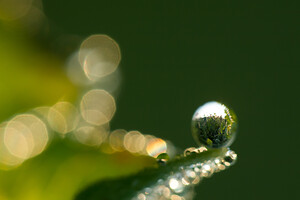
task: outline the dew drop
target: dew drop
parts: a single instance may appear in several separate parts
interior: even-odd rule
[[[234,151],[230,150],[228,150],[225,155],[223,161],[224,165],[228,167],[228,166],[232,165],[236,162],[237,156],[237,155]]]
[[[210,148],[219,148],[229,146],[233,141],[235,137],[237,129],[237,120],[234,112],[224,105],[218,102],[213,101],[205,104],[199,107],[194,114],[192,120],[192,133],[194,138],[198,145],[203,146]]]
[[[181,183],[180,179],[176,178],[171,178],[169,181],[169,185],[170,189],[176,193],[180,193],[184,190],[184,186],[182,182]]]

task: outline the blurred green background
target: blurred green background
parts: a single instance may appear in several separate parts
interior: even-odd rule
[[[44,0],[44,11],[49,23],[49,30],[34,37],[29,37],[2,24],[0,35],[0,57],[5,56],[12,45],[18,45],[18,52],[11,52],[13,62],[23,62],[22,68],[15,68],[0,64],[1,120],[5,120],[13,114],[35,106],[55,103],[59,98],[75,99],[77,89],[67,79],[62,68],[64,59],[80,45],[80,40],[92,34],[107,34],[117,41],[121,48],[122,56],[120,68],[122,76],[121,86],[117,99],[117,111],[111,125],[112,129],[121,128],[128,130],[136,130],[172,141],[177,147],[184,148],[196,145],[191,136],[190,129],[191,117],[198,106],[210,100],[220,101],[233,108],[239,118],[239,134],[231,148],[237,152],[239,158],[235,166],[204,181],[196,188],[198,196],[194,199],[246,199],[290,199],[300,196],[296,193],[299,180],[299,124],[298,120],[299,86],[299,36],[300,32],[299,15],[299,3],[295,1],[284,2],[278,1],[267,2],[253,1],[248,2],[232,1],[106,1],[88,0],[84,1],[64,0]],[[49,70],[48,76],[42,77],[38,70]],[[26,73],[27,66],[31,64],[38,67]],[[28,52],[25,61],[21,56]],[[51,61],[46,63],[42,59]]]

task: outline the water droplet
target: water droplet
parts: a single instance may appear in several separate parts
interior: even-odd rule
[[[193,166],[192,168],[197,175],[199,176],[201,172],[200,168],[197,166]]]
[[[214,161],[216,168],[215,166],[215,171],[218,172],[225,169],[226,168],[224,164],[223,163],[221,158],[216,158]]]
[[[184,155],[185,157],[190,155],[193,154],[197,153],[197,149],[195,147],[191,147],[186,149],[185,148]]]
[[[195,171],[191,169],[186,169],[188,170],[184,170],[183,185],[184,183],[184,185],[195,184],[194,182],[198,177]],[[197,180],[196,182],[198,182]]]
[[[176,195],[172,195],[170,199],[173,200],[182,200],[182,198],[180,196]]]
[[[207,148],[203,146],[199,148],[199,152],[201,153],[208,150],[207,149]]]
[[[166,153],[162,153],[158,155],[157,158],[158,159],[162,159],[167,161],[168,159],[169,161],[169,155]]]
[[[171,193],[168,187],[165,186],[160,184],[161,185],[156,186],[153,191],[153,194],[155,194],[159,197],[169,198]]]
[[[212,101],[214,102],[209,102],[205,104],[198,108],[193,116],[192,121],[192,133],[195,140],[200,146],[203,145],[209,148],[218,148],[228,146],[232,143],[235,137],[237,129],[237,120],[234,112],[227,107],[223,104]]]
[[[237,154],[233,151],[232,150],[228,150],[225,155],[223,159],[223,161],[224,165],[228,167],[229,166],[234,164],[237,158]]]
[[[174,191],[176,193],[180,193],[184,190],[184,186],[182,182],[179,180],[182,180],[178,178],[180,177],[175,177],[177,178],[171,178],[169,181],[169,185],[170,189]]]
[[[137,198],[139,200],[146,200],[146,196],[144,194],[140,193]]]
[[[151,139],[147,145],[146,150],[148,154],[149,155],[153,157],[157,157],[159,155],[163,153],[166,153],[167,149],[167,145],[165,141],[159,138],[153,138],[152,141]]]
[[[201,176],[205,177],[209,177],[213,175],[214,171],[214,169],[211,165],[211,163],[207,162],[208,163],[204,163],[201,169]]]
[[[157,159],[157,163],[162,166],[166,165],[166,163],[169,159],[169,155],[167,153],[163,153],[159,155],[158,155],[156,159]]]

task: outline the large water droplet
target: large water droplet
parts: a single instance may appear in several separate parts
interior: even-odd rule
[[[218,148],[228,146],[232,143],[235,137],[237,129],[237,120],[234,112],[227,107],[223,104],[213,101],[205,104],[198,108],[193,116],[192,121],[192,133],[195,140],[199,145],[203,145],[209,148]]]

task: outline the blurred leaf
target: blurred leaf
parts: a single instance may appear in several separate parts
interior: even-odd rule
[[[63,69],[64,63],[56,56],[47,51],[41,47],[36,45],[22,34],[13,32],[0,25],[0,96],[1,94],[0,103],[0,121],[4,120],[9,116],[18,112],[25,111],[30,108],[43,105],[51,105],[62,98],[70,99],[74,99],[76,93],[76,89],[70,82],[66,76]]]
[[[153,158],[144,156],[134,156],[126,152],[113,154],[104,154],[98,149],[87,147],[65,140],[53,143],[42,155],[27,161],[20,167],[10,171],[0,171],[0,194],[1,200],[41,200],[64,200],[73,199],[75,194],[88,185],[96,181],[104,179],[118,177],[131,174],[140,170],[148,166],[153,166],[156,162]]]
[[[220,149],[211,150],[201,153],[195,153],[190,155],[186,157],[179,157],[169,162],[165,165],[157,167],[148,168],[134,175],[122,178],[112,180],[101,181],[89,187],[80,193],[76,198],[76,200],[96,200],[100,199],[111,200],[116,200],[120,199],[125,200],[129,200],[136,196],[139,192],[146,188],[150,188],[157,184],[159,180],[168,180],[169,177],[177,173],[181,173],[184,168],[193,164],[199,163],[203,163],[208,160],[212,159],[216,157],[223,156],[227,152],[227,148]]]

